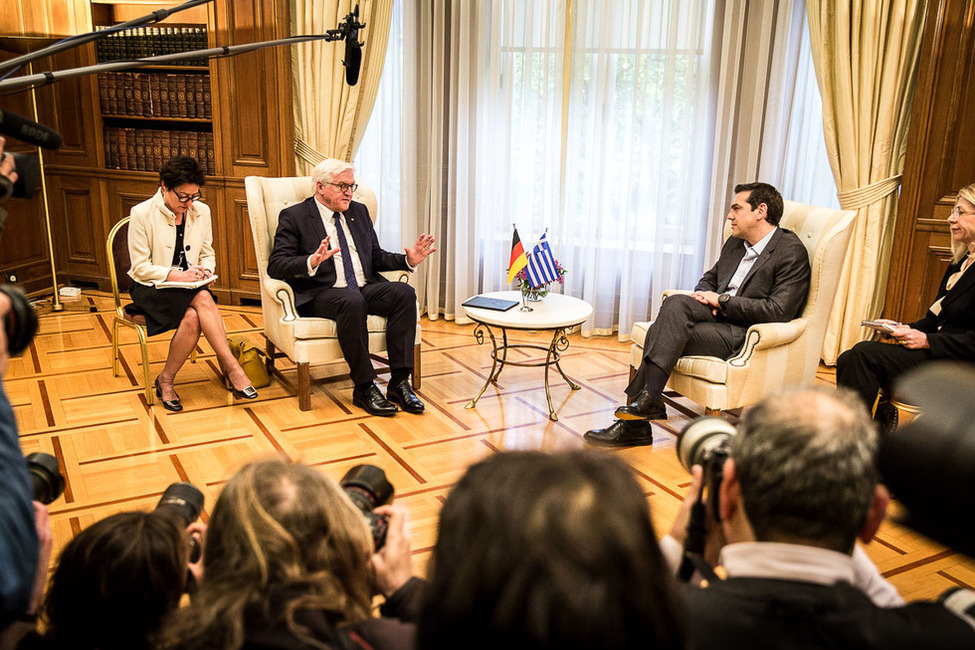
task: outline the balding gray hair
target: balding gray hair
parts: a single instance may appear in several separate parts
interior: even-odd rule
[[[846,553],[850,552],[866,521],[878,479],[877,458],[878,438],[875,424],[856,395],[845,389],[830,390],[806,389],[779,393],[768,397],[745,413],[733,443],[731,456],[734,460],[745,512],[759,541],[800,541]]]

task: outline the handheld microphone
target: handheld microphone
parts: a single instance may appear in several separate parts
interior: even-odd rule
[[[0,134],[7,135],[33,145],[49,149],[58,149],[62,144],[62,136],[56,131],[17,114],[8,111],[0,110]]]
[[[362,44],[358,39],[358,31],[366,25],[358,22],[359,8],[356,4],[354,11],[346,16],[344,24],[341,27],[345,34],[345,59],[342,64],[346,67],[346,81],[348,85],[353,86],[357,84],[361,66],[361,61],[362,53],[361,48]]]

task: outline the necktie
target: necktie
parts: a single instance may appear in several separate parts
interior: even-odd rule
[[[347,285],[350,289],[359,290],[359,286],[356,277],[351,257],[351,251],[341,223],[341,215],[336,212],[333,215],[337,231],[344,272]]]

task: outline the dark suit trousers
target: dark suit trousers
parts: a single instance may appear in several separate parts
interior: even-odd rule
[[[324,288],[318,292],[313,300],[298,307],[299,314],[303,316],[322,317],[337,321],[337,337],[345,359],[350,368],[350,376],[356,387],[372,381],[377,377],[369,355],[366,321],[367,314],[387,317],[386,340],[391,371],[401,370],[412,371],[417,316],[415,291],[409,284],[402,282],[379,282],[365,284],[360,291],[346,288]]]
[[[646,387],[647,363],[653,363],[669,375],[682,355],[701,355],[728,358],[743,344],[746,328],[723,322],[712,314],[712,309],[688,295],[676,294],[665,299],[656,318],[648,329],[644,344],[643,362],[633,380],[626,389],[627,394],[632,400]]]
[[[836,372],[837,385],[852,389],[860,395],[868,409],[872,408],[879,389],[883,388],[886,395],[890,396],[891,384],[896,377],[906,371],[932,359],[931,351],[927,349],[912,350],[898,345],[885,343],[878,341],[862,341],[840,355],[837,361]]]

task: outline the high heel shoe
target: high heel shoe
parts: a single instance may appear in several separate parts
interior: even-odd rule
[[[224,373],[224,382],[225,386],[236,398],[245,399],[255,399],[259,396],[257,391],[251,384],[240,390],[235,388],[227,373]]]
[[[158,375],[155,380],[155,391],[157,398],[159,398],[164,408],[167,410],[175,412],[179,412],[184,410],[179,397],[174,390],[175,399],[167,401],[162,399],[162,392],[159,381]]]

